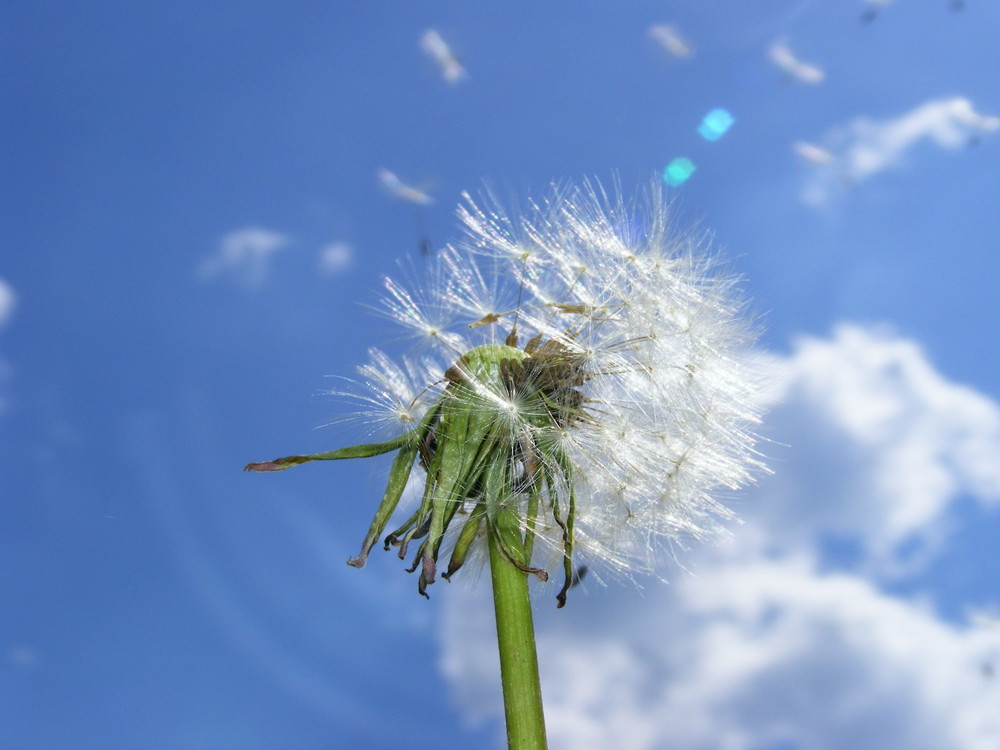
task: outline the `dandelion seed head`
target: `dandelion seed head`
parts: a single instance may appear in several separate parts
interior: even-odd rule
[[[440,253],[426,284],[413,293],[387,278],[384,312],[447,362],[436,379],[459,385],[501,426],[513,475],[543,473],[553,498],[524,520],[545,547],[565,556],[565,514],[570,490],[574,496],[575,548],[588,565],[602,561],[611,570],[630,575],[654,569],[665,548],[722,534],[733,515],[715,498],[748,483],[763,467],[754,448],[753,426],[759,418],[762,387],[753,369],[753,333],[734,277],[724,272],[709,248],[708,238],[676,230],[656,182],[636,200],[627,200],[618,188],[609,193],[597,182],[587,182],[578,187],[556,187],[546,200],[509,212],[490,193],[478,200],[466,195],[458,213],[465,237]],[[393,367],[380,352],[360,371],[371,390],[369,415],[383,406],[397,422],[419,421],[440,390],[416,400],[412,366]],[[530,493],[513,491],[510,499],[524,508],[531,502]],[[468,497],[458,492],[453,501],[468,504]]]
[[[398,325],[417,347],[396,361],[377,348],[359,369],[360,390],[343,390],[359,403],[358,415],[378,431],[394,433],[390,440],[248,465],[252,471],[277,471],[309,461],[365,457],[396,451],[385,493],[359,554],[347,562],[361,568],[376,542],[409,557],[422,595],[435,580],[442,552],[448,556],[446,579],[483,551],[487,535],[513,565],[547,583],[551,567],[563,568],[559,607],[579,575],[578,561],[624,576],[656,571],[663,558],[690,542],[723,533],[734,516],[718,498],[748,483],[763,468],[754,448],[753,425],[758,421],[764,388],[754,370],[753,335],[736,282],[710,253],[708,238],[676,230],[656,181],[637,199],[627,199],[617,185],[610,192],[596,182],[554,188],[548,198],[509,212],[489,193],[479,202],[467,196],[458,213],[466,234],[431,260],[423,281],[385,279],[380,313]],[[423,486],[417,509],[385,537],[386,526],[409,486],[414,466]],[[516,542],[498,529],[521,527]]]

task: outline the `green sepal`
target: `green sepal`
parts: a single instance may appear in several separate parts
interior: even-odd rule
[[[562,474],[568,489],[568,506],[565,521],[560,518],[556,492],[549,490],[553,500],[553,516],[563,532],[563,558],[564,584],[557,596],[557,608],[561,608],[565,605],[568,591],[574,584],[575,578],[572,561],[575,541],[574,527],[576,496],[572,474],[573,468],[569,458],[563,450],[558,449],[554,452],[557,464]]]
[[[427,473],[427,478],[422,495],[420,506],[399,528],[387,535],[384,541],[384,548],[387,552],[391,546],[400,546],[398,555],[400,559],[405,559],[410,540],[415,537],[419,538],[427,534],[429,527],[429,519],[433,494],[433,479],[439,472],[441,457],[440,451],[436,451],[426,469]]]
[[[335,460],[371,457],[399,449],[411,443],[416,445],[418,434],[422,433],[420,427],[401,436],[387,442],[356,445],[327,452],[308,455],[289,456],[265,462],[251,463],[244,467],[244,471],[267,472],[273,472],[282,470],[305,463],[318,460]]]
[[[437,426],[437,448],[434,471],[429,477],[433,484],[429,518],[430,522],[427,543],[423,550],[421,585],[429,585],[435,581],[437,554],[447,526],[459,506],[479,482],[481,469],[492,452],[495,441],[492,435],[495,416],[476,407],[476,400],[463,392],[468,387],[458,384],[453,387],[454,393],[448,393],[443,397],[440,416]]]
[[[511,481],[509,464],[503,460],[489,464],[484,473],[484,489],[483,496],[486,504],[488,529],[497,541],[499,550],[508,561],[524,573],[533,575],[543,583],[549,579],[546,570],[530,566],[530,557],[526,555],[521,526],[515,505],[515,496],[509,490]]]
[[[469,550],[473,542],[475,541],[482,524],[485,513],[485,506],[480,502],[476,506],[463,526],[455,543],[449,562],[447,572],[441,576],[448,581],[452,575],[460,569],[465,562]]]
[[[387,486],[381,502],[363,541],[360,553],[356,556],[348,559],[347,564],[360,569],[364,566],[371,548],[380,537],[390,517],[395,510],[409,478],[418,449],[417,440],[402,448],[397,455],[390,470]]]
[[[524,547],[526,559],[530,560],[533,553],[534,543],[536,536],[535,528],[536,529],[538,513],[540,506],[540,498],[542,490],[540,480],[539,471],[532,478],[528,489],[529,495],[529,500],[525,515]]]

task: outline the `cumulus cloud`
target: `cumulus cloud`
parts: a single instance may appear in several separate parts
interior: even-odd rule
[[[227,278],[246,288],[257,288],[266,280],[272,254],[285,248],[289,243],[289,239],[282,234],[257,227],[247,227],[228,233],[222,238],[216,251],[202,261],[197,271],[199,279],[206,280],[221,278]]]
[[[970,496],[987,506],[1000,503],[1000,408],[994,401],[964,386],[952,383],[938,373],[915,342],[894,336],[891,332],[842,324],[829,339],[803,338],[796,343],[793,355],[775,366],[779,405],[770,417],[770,429],[782,444],[772,449],[775,473],[748,504],[749,513],[769,529],[781,529],[781,538],[768,538],[767,544],[788,547],[815,544],[822,534],[835,534],[859,544],[864,564],[880,573],[900,572],[928,557],[945,538],[949,505],[962,496]]]
[[[989,750],[1000,740],[1000,683],[989,673],[1000,656],[1000,628],[947,623],[921,604],[890,598],[864,579],[848,574],[821,574],[806,557],[719,566],[644,593],[605,590],[578,597],[562,611],[538,608],[538,641],[550,747],[580,750],[669,748],[673,750],[752,750],[776,746],[817,750],[906,748],[910,750]],[[454,699],[471,723],[503,717],[489,597],[484,595],[474,602],[449,596],[442,667],[453,686]]]
[[[814,170],[803,194],[804,201],[814,204],[825,203],[842,184],[856,185],[886,170],[900,165],[910,150],[920,142],[930,140],[942,148],[953,150],[967,144],[978,135],[1000,129],[1000,118],[977,113],[968,98],[954,97],[928,101],[896,118],[877,120],[867,117],[857,118],[846,126],[831,131],[824,137],[824,148],[838,156],[835,160]]]
[[[982,666],[1000,655],[1000,632],[994,629],[949,625],[921,605],[893,599],[858,577],[843,574],[821,575],[807,561],[793,559],[723,567],[700,579],[684,581],[679,594],[693,640],[691,652],[680,661],[675,682],[666,693],[678,721],[686,715],[699,717],[692,725],[711,728],[705,737],[697,730],[688,742],[691,747],[710,747],[714,730],[732,747],[749,748],[779,741],[806,748],[994,748],[1000,735],[1000,716],[993,708],[1000,697],[1000,685],[983,675]]]
[[[922,545],[932,555],[954,501],[964,494],[990,506],[1000,501],[1000,407],[987,397],[949,381],[933,368],[917,344],[886,331],[843,325],[828,339],[804,338],[775,363],[775,394],[782,402],[767,430],[774,440],[791,446],[772,461],[775,473],[741,511],[748,519],[727,548],[693,550],[689,563],[695,574],[677,574],[670,585],[653,583],[641,592],[624,585],[605,589],[591,582],[561,611],[537,597],[536,617],[550,747],[581,749],[615,747],[685,750],[755,750],[776,747],[814,750],[905,748],[909,750],[984,749],[1000,746],[1000,681],[993,675],[1000,664],[1000,629],[991,618],[979,616],[963,622],[948,621],[935,611],[931,597],[905,598],[885,590],[885,571],[917,581],[920,567],[903,552]],[[488,586],[468,596],[448,595],[442,632],[442,670],[451,683],[455,701],[470,721],[503,720]],[[861,562],[825,553],[822,539],[831,532],[855,544]]]

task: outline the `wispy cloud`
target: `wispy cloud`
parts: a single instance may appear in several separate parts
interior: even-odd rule
[[[202,261],[197,270],[198,277],[203,280],[226,278],[246,288],[257,288],[265,281],[271,262],[271,255],[289,245],[289,238],[279,233],[257,227],[247,227],[228,233],[222,238],[216,251]]]
[[[741,510],[747,519],[727,547],[692,549],[689,561],[697,575],[676,574],[672,584],[650,584],[641,595],[622,586],[579,596],[563,611],[541,605],[536,614],[551,748],[585,749],[606,747],[746,750],[777,745],[820,749],[905,747],[909,750],[992,749],[1000,739],[1000,681],[991,677],[1000,661],[1000,628],[987,621],[951,622],[938,615],[927,601],[893,595],[882,584],[883,565],[899,563],[912,538],[942,537],[951,504],[963,493],[990,505],[1000,500],[1000,405],[940,375],[915,343],[887,332],[844,325],[828,339],[802,338],[788,357],[776,360],[776,395],[785,404],[769,427],[773,438],[792,447],[774,459],[775,474]],[[501,717],[489,602],[479,606],[458,595],[447,597],[442,664],[460,708],[471,721]],[[829,551],[822,542],[833,533],[861,549],[860,563]],[[896,566],[895,574],[917,576],[917,566]]]
[[[929,140],[943,148],[953,150],[966,145],[981,134],[1000,130],[1000,118],[977,113],[968,99],[955,97],[928,101],[896,118],[877,120],[866,117],[857,118],[846,126],[832,130],[823,138],[826,149],[838,158],[814,170],[803,195],[807,203],[824,204],[835,191],[845,184],[854,186],[901,163],[909,150],[921,141]]]

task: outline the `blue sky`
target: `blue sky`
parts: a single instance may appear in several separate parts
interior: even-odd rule
[[[458,235],[453,212],[461,194],[489,184],[506,196],[543,195],[550,183],[594,177],[635,189],[682,155],[698,168],[672,195],[680,224],[713,231],[718,249],[744,277],[773,360],[776,407],[761,429],[773,475],[728,502],[746,519],[726,545],[684,551],[664,583],[603,587],[590,581],[563,611],[538,596],[540,650],[551,746],[763,750],[848,748],[995,748],[999,742],[1000,597],[994,549],[1000,526],[1000,423],[998,257],[1000,6],[986,1],[903,0],[876,7],[866,1],[705,3],[18,3],[0,9],[0,571],[0,746],[26,748],[500,747],[490,614],[481,586],[439,585],[426,602],[392,555],[375,555],[363,572],[348,567],[379,495],[384,464],[320,465],[265,478],[240,472],[246,461],[352,443],[357,425],[322,426],[350,414],[352,405],[326,394],[378,345],[399,352],[390,324],[371,313],[384,274],[398,274],[400,257],[419,270],[424,239],[436,248]],[[419,43],[434,28],[460,59],[468,77],[450,84]],[[824,74],[817,84],[782,71],[768,55],[777,43]],[[434,199],[423,207],[391,195],[376,178],[383,168]],[[693,47],[691,57],[675,58],[648,33],[654,24],[671,24]],[[734,114],[733,128],[713,143],[696,133],[703,115],[719,106]]]

